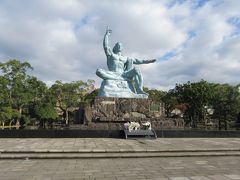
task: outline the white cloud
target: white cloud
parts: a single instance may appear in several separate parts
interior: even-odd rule
[[[232,36],[233,31],[237,31],[235,26],[227,21],[232,17],[239,17],[240,2],[233,0],[224,1],[220,0],[207,1],[204,5],[198,7],[189,0],[182,3],[173,3],[170,7],[166,5],[169,1],[142,0],[138,1],[113,1],[105,0],[101,1],[73,0],[64,1],[52,0],[37,0],[9,1],[5,0],[0,2],[0,51],[0,58],[4,60],[16,58],[24,60],[28,59],[33,66],[35,75],[49,84],[59,79],[65,81],[83,80],[92,79],[96,80],[98,87],[101,81],[95,74],[96,68],[106,68],[106,59],[102,46],[102,40],[107,24],[114,30],[109,40],[112,46],[117,40],[123,43],[125,55],[141,58],[159,58],[168,52],[177,51],[176,56],[164,61],[159,61],[155,64],[143,65],[141,67],[144,77],[144,84],[151,88],[160,88],[165,90],[174,87],[175,83],[183,83],[189,81],[197,81],[203,78],[209,81],[234,84],[239,83],[238,79],[240,66],[239,53],[239,34]],[[189,38],[189,33],[196,34]]]
[[[237,14],[236,8],[237,10],[240,6],[240,2],[234,6],[225,5],[228,1],[220,3],[216,6],[212,5],[217,3],[212,1],[214,3],[209,3],[198,9],[191,9],[191,16],[183,14],[177,23],[179,28],[188,31],[195,31],[197,35],[184,42],[185,46],[179,54],[166,62],[160,62],[157,66],[153,66],[153,68],[150,72],[158,74],[160,76],[155,78],[155,82],[156,87],[161,86],[168,88],[171,84],[173,88],[175,83],[183,83],[189,81],[197,81],[201,79],[205,79],[209,81],[221,83],[228,83],[235,84],[239,83],[238,77],[240,74],[238,70],[239,68],[240,59],[238,58],[239,54],[236,49],[239,49],[239,36],[229,37],[235,28],[226,21],[233,15],[239,17],[240,13]],[[176,5],[179,6],[184,6],[188,8],[189,4]],[[176,12],[178,7],[173,7]],[[174,16],[174,12],[171,12],[171,16]],[[222,8],[226,6],[226,9]]]

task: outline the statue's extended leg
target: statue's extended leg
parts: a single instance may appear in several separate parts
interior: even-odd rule
[[[138,94],[142,94],[149,95],[143,91],[143,79],[140,69],[136,67],[133,67],[133,68],[128,71],[127,70],[124,74],[124,78],[125,77],[131,80],[131,78],[134,82],[135,87],[137,95]]]
[[[143,77],[141,73],[140,69],[135,67],[134,69],[136,73],[135,74],[135,78],[134,76],[135,80],[136,90],[138,94],[146,94],[146,95],[148,94],[143,91]]]
[[[97,69],[96,74],[97,75],[101,78],[107,80],[124,80],[124,79],[121,75],[121,74],[115,72],[103,70],[104,69]]]

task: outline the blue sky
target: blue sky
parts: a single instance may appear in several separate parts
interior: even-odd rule
[[[103,36],[108,25],[113,31],[110,37],[111,46],[118,41],[123,43],[125,56],[134,57],[141,59],[157,59],[157,63],[140,66],[144,79],[144,86],[165,90],[173,88],[176,83],[184,83],[188,81],[198,81],[202,79],[217,83],[229,83],[234,85],[240,83],[240,50],[240,1],[234,0],[164,0],[160,1],[152,0],[123,0],[119,1],[107,0],[70,0],[66,1],[52,0],[24,0],[18,1],[0,0],[0,61],[6,61],[10,59],[28,60],[34,67],[33,74],[51,86],[57,79],[65,82],[92,79],[96,81],[96,87],[100,86],[101,80],[94,74],[97,68],[106,69],[106,59],[102,46]]]

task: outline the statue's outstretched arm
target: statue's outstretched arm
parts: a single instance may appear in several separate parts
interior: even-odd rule
[[[142,60],[135,58],[132,59],[134,65],[135,64],[146,64],[153,63],[157,60],[156,59],[144,60]]]
[[[108,36],[110,35],[111,31],[108,27],[104,36],[103,45],[103,46],[106,56],[108,56],[112,55],[112,51],[109,45],[108,40]]]

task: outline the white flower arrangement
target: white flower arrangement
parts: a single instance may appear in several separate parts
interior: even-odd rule
[[[137,122],[126,122],[128,123],[124,123],[124,128],[130,131],[131,133],[131,131],[140,129],[140,124]]]
[[[151,130],[152,128],[151,129],[151,124],[148,120],[147,122],[141,124],[144,126],[144,129]]]

